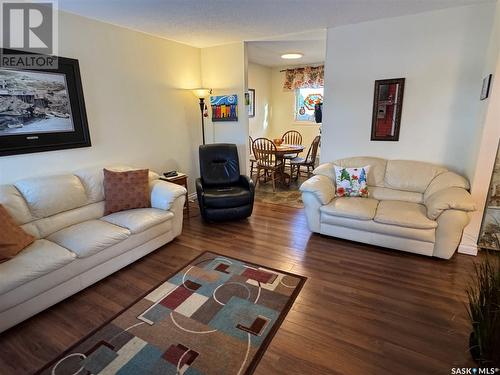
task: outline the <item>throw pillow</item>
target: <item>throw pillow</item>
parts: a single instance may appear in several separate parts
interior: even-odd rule
[[[104,184],[105,206],[105,215],[121,211],[137,208],[145,208],[150,207],[150,196],[148,175],[149,169],[134,170],[117,172],[104,169]]]
[[[350,168],[334,166],[336,179],[336,197],[368,197],[367,179],[367,175],[369,168],[369,166],[354,168]]]
[[[15,256],[29,245],[35,241],[35,237],[27,233],[18,225],[16,223],[4,206],[0,204],[0,221],[2,224],[2,228],[0,232],[0,263],[7,261]]]

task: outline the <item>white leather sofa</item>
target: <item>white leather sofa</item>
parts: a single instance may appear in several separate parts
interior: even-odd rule
[[[314,170],[314,176],[303,183],[300,188],[310,231],[322,234],[404,251],[447,259],[451,258],[460,243],[463,230],[470,220],[468,213],[475,210],[475,205],[468,191],[469,183],[465,178],[442,167],[423,162],[399,160],[388,160],[370,157],[354,157],[323,164]],[[349,197],[335,198],[335,176],[334,165],[349,167],[370,166],[367,182],[369,193],[369,198]]]
[[[19,181],[11,185],[0,185],[0,202],[26,231],[38,239],[12,259],[0,264],[0,332],[5,330],[94,283],[171,241],[181,233],[186,189],[182,187],[159,179],[157,174],[150,172],[151,208],[133,209],[104,216],[103,172],[101,167],[77,171],[73,174],[32,178]],[[119,167],[112,170],[125,170],[133,168]]]

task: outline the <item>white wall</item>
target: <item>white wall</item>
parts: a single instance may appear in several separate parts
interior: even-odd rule
[[[246,69],[247,64],[246,59],[245,44],[242,42],[207,48],[201,50],[201,64],[202,83],[203,87],[213,89],[213,95],[219,95],[238,94],[238,121],[234,122],[211,122],[209,117],[207,122],[206,131],[206,135],[207,143],[235,143],[238,148],[240,163],[240,171],[246,171],[248,162],[248,143],[249,125],[244,98],[244,94],[246,90],[246,78],[247,74]],[[209,114],[211,117],[211,111],[209,108]]]
[[[329,29],[327,35],[327,55],[325,67],[325,100],[323,118],[323,135],[321,160],[326,161],[353,155],[370,155],[382,157],[421,160],[446,165],[461,173],[467,172],[470,160],[474,157],[471,142],[478,130],[479,99],[485,54],[492,23],[494,4],[488,3],[375,21]],[[382,142],[370,141],[374,81],[378,79],[406,77],[400,137],[399,142]]]
[[[459,251],[463,253],[472,254],[477,254],[477,243],[480,231],[489,188],[500,138],[500,25],[500,3],[497,3],[495,15],[495,23],[490,37],[490,41],[483,75],[493,74],[493,80],[491,86],[489,98],[481,102],[480,108],[479,125],[479,130],[475,140],[477,140],[475,150],[478,150],[478,155],[471,163],[470,167],[472,176],[471,187],[471,193],[473,198],[477,204],[478,210],[472,213],[470,223],[465,229]]]
[[[201,141],[197,100],[190,91],[184,89],[200,86],[200,50],[184,45],[66,13],[61,12],[59,22],[59,55],[79,59],[84,94],[93,147],[4,157],[0,158],[0,183],[6,183],[25,177],[65,172],[88,166],[118,164],[148,167],[161,172],[172,169],[178,169],[193,177],[197,175],[197,146]]]
[[[249,133],[252,138],[267,137],[267,133],[270,127],[271,113],[271,68],[257,64],[249,63],[248,66],[248,88],[255,89],[256,94],[255,103],[255,117],[249,118]]]

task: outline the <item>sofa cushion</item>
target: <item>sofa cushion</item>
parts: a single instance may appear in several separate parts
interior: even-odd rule
[[[394,189],[424,193],[431,182],[436,176],[447,171],[445,168],[426,162],[403,160],[388,160],[385,176],[385,186]]]
[[[8,260],[12,258],[22,251],[25,248],[35,241],[35,237],[25,232],[14,220],[4,206],[0,203],[0,222],[3,224],[0,232],[0,263]]]
[[[52,241],[76,254],[77,258],[85,258],[122,241],[130,236],[130,231],[126,229],[101,220],[90,220],[66,228],[54,233],[47,238]]]
[[[415,203],[423,203],[423,194],[415,192],[399,190],[382,187],[370,186],[369,185],[368,189],[370,197],[379,200],[388,200],[403,201]]]
[[[237,186],[228,186],[230,187],[218,188],[204,187],[204,202],[206,207],[211,208],[227,208],[238,207],[246,205],[250,203],[252,198],[252,194],[250,190],[243,187]]]
[[[101,220],[128,229],[133,234],[141,232],[170,219],[174,216],[172,212],[153,208],[141,208],[118,212],[103,217]]]
[[[421,204],[398,201],[380,201],[374,219],[374,221],[381,223],[419,229],[432,229],[437,227],[437,222],[428,218],[426,214],[426,207]]]
[[[105,215],[117,212],[137,208],[145,208],[150,207],[150,196],[148,175],[149,171],[148,169],[135,170],[119,172],[104,169]]]
[[[85,205],[88,201],[85,189],[77,176],[69,175],[61,175],[31,178],[19,181],[15,183],[16,188],[19,190],[28,204],[33,217],[38,218],[46,217]]]
[[[75,254],[60,246],[47,240],[41,240],[36,241],[22,251],[14,258],[6,262],[0,264],[0,295],[5,293],[23,284],[56,270],[72,262],[75,258]]]
[[[328,215],[323,218],[321,225],[325,228],[325,225],[330,225],[339,226],[372,233],[376,233],[403,238],[434,243],[436,236],[436,229],[420,229],[380,223],[373,220],[361,220],[344,217]],[[356,236],[351,239],[356,241]]]
[[[89,220],[101,218],[104,214],[104,203],[103,201],[90,204],[71,210],[67,211],[48,217],[36,220],[30,223],[34,225],[37,229],[37,232],[40,238],[44,238],[64,228]]]
[[[370,220],[374,218],[379,201],[371,198],[351,197],[341,197],[333,200],[330,204],[322,206],[320,210],[323,214],[351,218],[361,220]]]
[[[5,207],[12,217],[17,224],[25,224],[33,220],[33,218],[26,201],[17,188],[13,185],[0,185],[0,203]]]

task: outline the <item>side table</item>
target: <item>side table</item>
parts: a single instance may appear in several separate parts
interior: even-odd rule
[[[175,176],[171,177],[160,177],[160,179],[166,181],[179,185],[184,186],[186,189],[186,197],[185,204],[186,212],[189,218],[189,208],[188,191],[187,193],[188,187],[188,178],[186,174],[178,172],[179,173]]]

